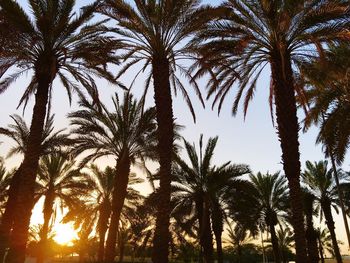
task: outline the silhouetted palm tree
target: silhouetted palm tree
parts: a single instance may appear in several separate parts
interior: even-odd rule
[[[298,136],[299,129],[295,93],[302,94],[301,90],[295,79],[293,70],[297,70],[296,63],[318,56],[313,44],[322,45],[331,41],[347,41],[348,20],[350,15],[348,11],[348,3],[342,0],[330,1],[288,0],[284,1],[236,0],[227,0],[221,5],[228,10],[219,21],[215,20],[198,36],[194,45],[202,41],[198,63],[200,68],[196,76],[201,76],[208,71],[210,78],[208,85],[208,97],[214,97],[214,104],[218,104],[219,112],[225,99],[233,88],[237,87],[234,83],[238,82],[237,94],[232,107],[233,113],[237,113],[240,102],[244,96],[243,108],[246,115],[248,105],[255,95],[257,81],[266,66],[270,66],[271,72],[270,85],[266,85],[270,92],[269,100],[272,117],[275,108],[278,133],[282,151],[283,168],[289,184],[292,213],[292,222],[295,233],[297,262],[307,262],[305,234],[303,223],[303,211],[300,190],[300,160]]]
[[[41,233],[41,252],[37,262],[42,263],[46,258],[45,252],[47,248],[47,237],[48,237],[50,221],[55,219],[52,216],[56,214],[57,206],[57,202],[61,202],[61,206],[72,207],[74,204],[76,199],[83,195],[85,195],[90,188],[88,182],[84,177],[87,177],[78,171],[75,166],[75,162],[68,154],[61,152],[57,152],[42,157],[39,164],[38,173],[38,187],[37,192],[40,196],[44,196],[43,215],[44,221]]]
[[[68,114],[71,120],[71,124],[75,126],[73,132],[76,136],[75,140],[74,153],[79,154],[89,151],[89,154],[82,159],[82,164],[95,160],[101,157],[110,156],[116,158],[116,163],[112,203],[112,215],[108,234],[105,254],[105,258],[107,262],[113,261],[115,254],[115,248],[117,231],[120,217],[127,191],[131,164],[143,163],[146,157],[154,157],[155,137],[156,126],[155,117],[155,109],[151,108],[145,111],[143,109],[143,101],[137,102],[130,93],[125,93],[123,101],[119,101],[118,97],[113,98],[114,111],[109,110],[104,104],[95,105],[83,99],[80,103],[81,110]]]
[[[187,220],[193,223],[198,222],[199,227],[198,232],[198,236],[203,253],[204,262],[213,262],[213,247],[212,230],[214,231],[217,247],[219,263],[223,261],[221,238],[225,216],[223,195],[229,188],[242,188],[244,184],[238,177],[250,172],[248,166],[244,165],[232,165],[228,162],[218,167],[212,164],[212,160],[218,137],[213,138],[209,138],[207,145],[203,150],[203,136],[201,135],[199,142],[199,151],[198,153],[195,146],[184,140],[185,148],[190,161],[189,165],[180,157],[175,157],[176,165],[173,170],[173,192],[172,201],[174,204],[173,214],[180,213],[181,223]]]
[[[8,187],[9,189],[11,178],[12,180],[13,173],[9,172],[7,172],[6,167],[5,167],[3,158],[0,158],[0,221],[3,214],[4,207],[6,200],[8,196]]]
[[[120,71],[118,76],[122,75],[131,67],[137,64],[142,64],[135,77],[146,71],[145,94],[146,94],[153,78],[154,98],[157,112],[158,132],[158,147],[160,168],[159,172],[160,184],[160,198],[154,240],[154,246],[152,260],[156,263],[167,263],[170,238],[169,229],[170,207],[170,200],[172,153],[174,138],[174,130],[171,88],[174,88],[175,95],[178,90],[183,96],[194,117],[194,112],[186,86],[176,74],[178,73],[186,77],[203,104],[198,85],[179,60],[189,59],[188,49],[185,43],[191,35],[204,27],[205,23],[213,17],[208,7],[200,7],[198,0],[148,0],[144,1],[135,0],[130,3],[123,1],[105,0],[99,11],[117,21],[117,33],[123,38],[123,45],[127,52],[120,57],[126,61],[125,65]]]
[[[10,149],[7,155],[8,158],[18,154],[23,155],[27,149],[28,140],[30,133],[30,129],[22,117],[17,114],[10,116],[14,123],[9,125],[8,128],[0,128],[0,134],[12,140],[15,144]],[[41,156],[49,154],[58,151],[72,143],[67,134],[63,133],[64,130],[54,131],[54,117],[53,115],[46,119],[42,136],[41,149]],[[10,183],[10,188],[8,192],[8,200],[5,206],[5,210],[1,227],[4,227],[10,223],[14,212],[17,193],[21,183],[21,173],[16,170],[13,172],[13,176]],[[10,231],[10,229],[3,229],[2,228],[5,240],[0,243],[0,262],[2,261],[7,245],[6,238]],[[33,202],[36,203],[38,197],[36,196]]]
[[[14,73],[2,78],[0,82],[0,93],[4,92],[16,79],[25,73],[32,71],[32,77],[19,103],[26,105],[30,97],[34,95],[35,99],[29,136],[23,162],[17,172],[24,175],[21,179],[20,191],[18,191],[16,203],[16,212],[10,220],[2,221],[0,235],[6,237],[13,221],[12,239],[11,246],[7,257],[9,261],[23,263],[25,256],[25,250],[31,211],[33,204],[35,179],[41,152],[42,134],[51,92],[54,86],[53,82],[57,77],[67,91],[70,99],[72,92],[82,93],[78,83],[82,85],[89,94],[97,101],[98,93],[93,76],[99,76],[115,82],[114,77],[106,70],[107,63],[117,63],[113,52],[117,45],[117,41],[108,35],[102,34],[106,27],[100,22],[89,24],[95,10],[95,4],[85,7],[79,15],[74,13],[75,0],[60,0],[56,1],[48,0],[43,1],[39,0],[28,1],[28,13],[14,0],[4,0],[0,2],[1,14],[11,27],[18,32],[17,37],[18,41],[14,44],[8,43],[6,49],[1,51],[0,64],[1,72],[17,66]]]
[[[338,263],[342,263],[342,260],[336,236],[334,222],[331,209],[335,208],[337,212],[338,198],[336,185],[332,175],[333,171],[327,168],[327,161],[321,161],[313,163],[307,161],[305,170],[302,174],[303,182],[307,188],[315,197],[319,206],[320,213],[324,215],[327,227],[329,229],[332,241],[333,246],[334,254]]]

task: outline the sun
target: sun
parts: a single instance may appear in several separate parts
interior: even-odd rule
[[[65,224],[56,224],[54,228],[55,233],[55,237],[53,238],[58,244],[65,245],[72,245],[72,241],[78,238],[78,236],[76,230],[74,230],[73,225],[69,223]]]

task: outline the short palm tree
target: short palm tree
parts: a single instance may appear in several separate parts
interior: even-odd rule
[[[337,212],[338,199],[337,190],[336,186],[335,181],[332,175],[332,169],[327,169],[327,161],[321,161],[313,163],[307,160],[306,164],[306,168],[302,175],[303,182],[306,186],[309,191],[314,195],[317,201],[321,215],[323,214],[328,228],[331,236],[333,246],[334,254],[338,263],[342,263],[342,260],[337,240],[335,231],[335,227],[333,217],[331,209],[335,208]]]
[[[126,51],[122,58],[126,61],[125,65],[120,71],[118,76],[122,75],[131,67],[140,63],[141,67],[135,78],[143,72],[148,71],[145,83],[145,95],[153,78],[154,98],[157,112],[159,151],[160,177],[160,199],[157,218],[152,260],[156,263],[164,263],[168,262],[170,235],[169,231],[171,178],[172,152],[174,137],[174,130],[171,87],[175,93],[179,91],[184,97],[194,117],[194,112],[186,86],[176,72],[189,79],[189,86],[193,86],[202,103],[203,103],[197,83],[187,71],[178,61],[191,58],[187,51],[187,46],[183,44],[196,32],[204,27],[205,23],[211,19],[213,15],[210,8],[201,8],[199,0],[148,0],[144,1],[136,0],[129,2],[125,1],[105,0],[99,11],[117,21],[117,31],[123,40],[123,46]]]
[[[295,95],[303,93],[294,77],[297,63],[310,59],[317,55],[313,44],[325,44],[331,41],[347,41],[347,31],[350,25],[346,22],[350,15],[348,11],[348,2],[340,0],[333,1],[285,0],[268,1],[254,0],[226,0],[221,6],[227,10],[219,21],[215,20],[204,30],[198,35],[193,44],[199,55],[198,63],[194,67],[200,66],[197,76],[201,76],[207,71],[211,77],[208,86],[208,97],[214,97],[214,102],[220,110],[225,99],[233,88],[237,87],[234,83],[238,82],[237,93],[233,103],[233,113],[237,114],[239,102],[243,99],[244,115],[255,93],[257,81],[266,66],[270,66],[271,74],[270,85],[266,85],[270,92],[269,100],[272,117],[276,109],[276,116],[278,135],[281,144],[284,173],[288,179],[293,219],[292,223],[295,231],[297,262],[303,263],[307,260],[305,233],[303,226],[303,213],[300,189],[300,160],[298,136],[299,128]],[[198,42],[202,44],[198,51],[197,46]]]
[[[75,166],[75,162],[68,154],[61,152],[57,152],[42,157],[39,164],[38,173],[38,187],[37,191],[39,195],[44,197],[43,214],[44,221],[41,233],[41,252],[37,262],[41,263],[44,262],[49,230],[50,221],[54,220],[53,215],[56,214],[57,206],[57,202],[61,202],[61,206],[72,207],[76,199],[85,194],[90,189],[88,181],[85,178],[86,176],[78,171]]]
[[[7,245],[7,241],[12,225],[12,221],[15,211],[16,198],[17,198],[22,176],[18,168],[17,170],[13,172],[13,176],[10,183],[10,187],[3,217],[1,223],[0,231],[1,233],[0,238],[3,242],[0,242],[0,261],[2,261]],[[7,128],[0,128],[0,134],[10,139],[15,143],[9,151],[7,155],[7,158],[11,157],[17,154],[24,155],[27,149],[29,134],[30,136],[30,129],[22,117],[16,114],[11,116],[14,123],[7,126]],[[46,119],[42,136],[42,141],[40,146],[41,150],[41,156],[46,155],[58,151],[71,144],[71,141],[66,133],[62,130],[54,131],[54,117],[53,115]]]
[[[96,227],[99,238],[98,257],[98,262],[103,262],[104,258],[105,248],[105,238],[108,228],[108,222],[110,217],[111,211],[112,194],[113,190],[115,173],[114,169],[110,167],[106,167],[103,171],[97,165],[93,164],[90,167],[90,171],[92,184],[92,188],[96,195],[93,199],[96,205],[96,210],[98,214],[99,212],[98,218],[97,227]]]
[[[244,247],[251,244],[253,240],[253,239],[248,233],[248,229],[247,229],[243,226],[239,224],[237,224],[232,228],[231,224],[230,223],[227,229],[228,238],[227,238],[226,242],[233,250],[236,254],[238,259],[238,263],[242,262],[241,261],[242,254]]]
[[[71,124],[75,126],[72,133],[76,135],[75,141],[76,141],[73,153],[78,154],[89,151],[89,154],[82,159],[82,164],[95,160],[101,157],[110,156],[116,159],[116,175],[114,179],[114,187],[112,201],[112,215],[107,240],[105,259],[109,262],[113,261],[115,254],[115,248],[117,231],[120,217],[127,191],[131,164],[135,164],[139,161],[143,162],[145,158],[154,156],[155,134],[156,129],[155,114],[154,107],[144,111],[143,106],[143,101],[137,102],[130,93],[125,93],[123,101],[119,101],[118,97],[113,98],[114,111],[108,110],[104,104],[95,105],[84,99],[80,103],[81,110],[70,113]]]
[[[281,228],[277,230],[277,237],[281,254],[282,262],[284,263],[288,263],[289,261],[287,258],[287,253],[290,252],[293,245],[294,240],[293,233],[289,227],[283,227],[285,228],[279,227]]]
[[[249,168],[245,165],[232,165],[228,162],[218,167],[212,164],[212,160],[218,137],[213,138],[209,138],[207,145],[203,150],[203,137],[201,134],[199,142],[199,152],[197,152],[196,147],[185,140],[184,141],[186,151],[191,163],[187,164],[184,160],[179,157],[175,158],[176,164],[173,170],[173,181],[172,185],[173,189],[172,200],[174,204],[173,214],[182,213],[182,218],[186,218],[193,223],[198,222],[199,227],[198,232],[198,236],[203,253],[204,262],[213,262],[213,248],[212,229],[215,235],[219,262],[223,261],[221,238],[225,216],[223,194],[229,189],[242,188],[244,183],[237,178],[250,172]]]
[[[317,213],[316,209],[315,208],[316,197],[306,189],[303,189],[303,200],[304,210],[306,225],[306,233],[307,249],[309,257],[310,262],[319,262],[319,256],[317,242],[317,232],[315,228],[314,227],[313,218]]]
[[[266,175],[259,173],[255,175],[250,175],[250,181],[253,187],[246,190],[249,191],[249,196],[243,195],[241,199],[237,198],[229,204],[232,216],[247,228],[250,229],[253,234],[255,234],[257,229],[261,226],[266,226],[271,236],[271,240],[274,257],[274,262],[281,262],[281,256],[275,227],[280,221],[288,207],[288,186],[285,178],[279,174],[279,172],[272,174],[267,173]]]
[[[113,50],[117,47],[116,40],[102,33],[106,27],[100,22],[90,24],[95,8],[95,4],[86,7],[76,16],[74,12],[75,0],[40,0],[28,1],[28,14],[15,0],[2,0],[0,4],[1,14],[13,29],[18,32],[17,40],[14,44],[8,43],[6,50],[2,50],[0,60],[0,68],[2,72],[12,68],[17,67],[13,73],[2,77],[0,83],[0,93],[4,92],[16,79],[27,72],[32,72],[32,77],[29,84],[26,88],[20,103],[26,105],[30,97],[34,95],[35,99],[32,117],[31,127],[24,159],[19,170],[23,175],[19,192],[16,203],[16,214],[13,218],[14,222],[13,226],[11,247],[8,254],[8,261],[23,263],[25,256],[25,250],[34,195],[34,188],[39,159],[41,152],[40,148],[49,99],[54,86],[53,82],[57,77],[67,91],[70,99],[72,92],[83,93],[78,84],[82,84],[86,90],[97,101],[98,94],[93,75],[105,78],[112,82],[116,82],[106,68],[107,63],[117,63]]]

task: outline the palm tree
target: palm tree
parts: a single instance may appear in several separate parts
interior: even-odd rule
[[[153,78],[154,98],[157,112],[158,132],[158,147],[160,171],[160,201],[158,205],[158,211],[152,260],[156,263],[168,263],[168,257],[170,237],[169,228],[172,151],[174,139],[174,132],[171,87],[176,91],[180,91],[194,116],[194,111],[185,85],[175,73],[179,73],[188,78],[190,86],[194,87],[195,91],[203,104],[198,85],[193,78],[179,62],[179,60],[189,59],[188,48],[184,43],[196,32],[204,27],[205,23],[215,15],[209,7],[200,7],[200,1],[196,0],[134,0],[130,4],[125,1],[105,0],[99,11],[118,22],[117,32],[123,39],[123,45],[126,50],[125,54],[121,56],[126,62],[125,66],[120,70],[118,76],[122,75],[136,64],[143,63],[135,78],[149,69],[145,83],[145,95]]]
[[[338,202],[337,189],[332,173],[333,173],[332,169],[327,170],[327,161],[321,161],[313,163],[307,161],[305,170],[302,174],[303,182],[307,187],[307,188],[315,197],[320,207],[319,211],[324,215],[327,227],[329,229],[332,241],[335,256],[338,263],[342,262],[341,254],[339,249],[335,231],[335,227],[331,209],[333,208],[337,209]]]
[[[61,206],[72,207],[78,197],[85,194],[90,189],[88,181],[83,177],[86,177],[75,168],[75,162],[68,154],[61,152],[57,152],[42,157],[39,164],[38,173],[38,194],[44,197],[43,213],[44,221],[41,233],[41,252],[38,258],[38,262],[42,263],[46,257],[45,253],[47,244],[50,221],[55,220],[51,217],[56,214],[55,209],[56,211],[55,205],[57,201],[61,202]]]
[[[8,128],[0,128],[0,134],[14,141],[15,143],[9,151],[6,158],[9,158],[18,154],[24,155],[27,149],[29,134],[30,136],[30,129],[22,117],[15,114],[10,116],[14,123],[9,125]],[[0,244],[0,262],[2,261],[5,254],[5,250],[7,246],[7,241],[9,233],[10,233],[11,219],[14,215],[16,199],[21,181],[21,174],[17,169],[13,174],[10,184],[7,201],[5,205],[5,210],[0,230],[0,239],[4,238]],[[46,119],[42,136],[41,151],[41,155],[47,155],[60,150],[64,147],[70,145],[72,141],[69,138],[67,134],[63,133],[63,130],[54,131],[54,115],[53,115]],[[7,226],[10,228],[5,228]]]
[[[303,189],[304,212],[306,220],[306,231],[307,249],[309,257],[310,262],[313,262],[318,263],[319,261],[319,256],[317,244],[317,232],[314,227],[313,221],[313,217],[317,211],[316,212],[315,207],[314,205],[316,200],[315,196],[306,189]]]
[[[116,175],[114,179],[114,187],[112,201],[112,216],[108,233],[105,258],[107,262],[112,262],[115,256],[115,248],[117,231],[120,217],[127,191],[131,164],[135,164],[139,161],[144,162],[145,158],[153,156],[155,140],[154,141],[156,127],[155,118],[155,112],[153,108],[143,111],[143,101],[137,102],[130,93],[125,93],[122,104],[117,97],[113,98],[114,112],[111,112],[104,104],[94,105],[83,98],[80,104],[81,110],[68,114],[71,120],[71,124],[76,126],[73,130],[76,136],[75,141],[74,154],[80,154],[89,150],[89,154],[81,160],[83,165],[91,160],[95,160],[101,157],[108,156],[113,156],[116,160]]]
[[[99,215],[98,214],[97,230],[99,238],[98,259],[99,262],[103,262],[104,258],[105,250],[105,241],[106,233],[108,229],[108,222],[110,217],[111,211],[112,194],[113,190],[115,173],[114,169],[110,167],[106,167],[104,170],[100,170],[97,165],[92,164],[90,167],[91,175],[93,185],[92,189],[96,192],[96,196],[93,199],[96,205],[96,211],[98,211]]]
[[[320,129],[316,142],[322,144],[324,148],[325,156],[330,158],[338,190],[339,200],[348,241],[348,245],[350,249],[350,232],[344,204],[346,200],[339,182],[337,171],[337,164],[342,164],[349,144],[350,136],[348,128],[350,124],[348,120],[349,100],[349,96],[348,69],[350,65],[346,58],[350,53],[350,47],[347,43],[340,45],[332,45],[329,50],[325,51],[321,49],[321,58],[308,63],[304,63],[302,67],[302,73],[307,84],[306,96],[310,106],[304,122],[305,126],[304,131],[308,130],[312,124],[319,125]]]
[[[241,262],[242,252],[244,246],[250,245],[253,240],[253,238],[252,237],[248,235],[248,231],[245,227],[240,224],[236,224],[233,229],[231,224],[229,224],[227,230],[228,238],[226,241],[229,245],[229,246],[233,248],[234,252],[237,254],[238,262],[239,263]]]
[[[25,250],[31,211],[33,204],[34,188],[39,159],[41,153],[42,133],[47,112],[47,108],[54,80],[57,76],[71,98],[72,91],[83,94],[77,83],[81,83],[96,102],[98,94],[93,76],[99,76],[115,82],[113,77],[106,69],[107,63],[117,63],[113,52],[117,45],[117,41],[108,35],[103,34],[105,27],[101,22],[90,24],[95,8],[95,4],[83,8],[79,15],[74,15],[75,0],[39,0],[27,1],[30,10],[27,14],[15,0],[2,0],[0,4],[1,12],[3,17],[13,29],[18,31],[18,41],[14,44],[9,43],[6,49],[1,52],[0,64],[1,72],[17,66],[15,72],[3,78],[0,84],[0,93],[4,92],[18,77],[29,71],[33,72],[32,78],[19,103],[26,105],[30,97],[34,95],[35,99],[29,136],[26,150],[23,161],[18,172],[24,175],[21,179],[21,183],[16,202],[16,212],[9,222],[3,222],[0,231],[3,237],[7,232],[13,219],[13,226],[11,247],[8,254],[8,260],[12,262],[23,262],[25,257]]]
[[[270,233],[272,246],[275,262],[281,262],[280,252],[275,227],[279,222],[279,217],[283,216],[288,207],[288,189],[286,179],[278,173],[272,174],[268,174],[264,175],[259,172],[257,175],[250,175],[250,180],[253,188],[245,188],[246,194],[241,194],[241,198],[236,198],[229,203],[230,211],[232,218],[244,226],[245,228],[250,230],[254,235],[261,226],[267,227],[267,228]]]
[[[293,246],[294,236],[293,238],[293,233],[289,227],[285,227],[285,228],[280,227],[279,231],[278,229],[277,232],[277,237],[279,245],[279,248],[281,252],[282,262],[285,263],[289,262],[289,260],[287,258],[287,253],[292,251],[289,249]]]
[[[321,261],[323,263],[325,262],[325,254],[324,256],[325,250],[334,257],[335,257],[332,243],[332,238],[330,233],[328,229],[326,228],[323,229],[319,228],[318,227],[317,232],[318,236],[317,237],[319,246],[319,250]],[[338,244],[342,244],[342,242],[338,240]]]
[[[200,57],[194,67],[201,66],[196,76],[201,76],[208,71],[211,78],[208,84],[208,97],[214,97],[214,104],[218,104],[219,111],[230,90],[235,87],[234,83],[238,82],[238,90],[232,107],[233,113],[237,113],[240,100],[244,97],[243,107],[245,116],[250,102],[254,96],[258,79],[268,64],[271,70],[269,103],[273,117],[275,107],[278,133],[282,151],[283,168],[289,184],[291,205],[293,218],[292,222],[295,233],[297,262],[307,262],[305,233],[303,225],[303,211],[300,190],[300,158],[298,136],[299,129],[295,93],[301,94],[300,86],[296,83],[293,70],[297,70],[295,63],[312,58],[318,54],[312,46],[314,43],[322,45],[334,40],[341,41],[346,41],[349,25],[345,21],[349,18],[348,3],[342,0],[330,1],[288,0],[284,1],[236,0],[226,0],[221,6],[227,9],[220,21],[214,21],[198,35],[194,44]],[[197,43],[202,43],[198,51]]]
[[[203,150],[203,137],[201,134],[199,142],[199,153],[197,153],[195,146],[184,140],[185,148],[190,161],[190,166],[178,156],[175,158],[176,164],[173,170],[173,192],[172,201],[174,204],[173,215],[180,213],[180,218],[176,216],[182,225],[186,220],[193,223],[198,222],[199,227],[198,231],[198,235],[203,253],[204,262],[212,262],[213,259],[212,228],[215,235],[219,262],[222,262],[222,243],[221,238],[223,230],[224,218],[225,220],[223,194],[229,189],[243,188],[244,183],[240,180],[236,178],[250,172],[249,168],[245,165],[232,165],[228,162],[218,167],[211,164],[218,137],[213,138],[209,138],[207,145]]]

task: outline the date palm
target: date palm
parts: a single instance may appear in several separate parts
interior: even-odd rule
[[[7,155],[7,158],[17,155],[21,155],[23,156],[26,151],[30,133],[30,129],[22,117],[16,114],[11,116],[13,123],[6,128],[0,128],[0,134],[8,138],[15,143],[10,149]],[[17,170],[13,172],[13,176],[10,183],[10,189],[8,192],[8,198],[5,205],[5,209],[1,226],[1,234],[0,238],[2,242],[0,242],[0,261],[3,261],[5,250],[7,246],[7,241],[11,226],[11,219],[14,214],[15,204],[17,195],[21,181],[21,173]],[[40,146],[41,150],[41,155],[47,155],[69,145],[71,141],[63,130],[54,131],[54,117],[53,115],[46,119],[42,136],[42,142]],[[9,228],[5,228],[6,225]]]
[[[192,86],[203,104],[198,85],[193,78],[179,61],[191,58],[187,50],[186,41],[196,32],[204,27],[205,23],[215,16],[209,7],[200,7],[200,0],[135,0],[131,2],[112,0],[105,0],[99,11],[117,22],[117,33],[123,38],[123,47],[127,50],[122,57],[126,64],[120,71],[118,76],[122,75],[132,67],[141,63],[141,67],[135,78],[143,72],[147,72],[144,92],[147,92],[153,79],[154,97],[157,112],[159,151],[160,177],[160,199],[157,218],[152,259],[154,263],[168,263],[168,257],[170,237],[169,228],[172,151],[174,139],[174,130],[171,87],[176,95],[178,90],[183,96],[194,117],[194,111],[185,85]],[[188,84],[183,83],[177,74],[180,74],[189,80]]]
[[[85,175],[78,171],[75,166],[75,162],[68,154],[61,152],[56,152],[42,157],[39,164],[38,173],[38,187],[37,192],[39,195],[44,197],[43,214],[44,221],[41,233],[40,246],[41,250],[39,254],[38,261],[40,263],[44,262],[46,256],[45,252],[47,248],[48,235],[49,231],[50,221],[54,220],[53,215],[56,213],[58,202],[61,203],[61,206],[71,207],[79,196],[86,194],[89,189],[88,181],[85,179]]]
[[[102,33],[106,27],[100,22],[95,23],[91,21],[95,8],[95,4],[85,7],[78,15],[74,13],[75,0],[38,0],[28,1],[28,14],[15,0],[4,0],[0,2],[1,15],[17,33],[17,43],[8,43],[6,49],[1,51],[0,64],[1,73],[13,68],[14,72],[6,76],[2,75],[0,82],[0,93],[4,92],[16,79],[27,72],[32,75],[29,85],[27,86],[19,104],[26,105],[30,97],[34,95],[35,99],[29,136],[23,162],[17,171],[23,175],[16,202],[16,213],[11,220],[13,224],[11,247],[7,257],[8,262],[14,262],[23,263],[25,256],[25,250],[34,195],[34,188],[39,159],[41,152],[42,134],[50,95],[54,85],[53,81],[58,78],[66,90],[70,99],[72,92],[83,93],[78,84],[82,84],[87,91],[97,101],[98,94],[94,80],[92,76],[99,76],[115,82],[106,67],[107,63],[117,63],[113,52],[116,46],[116,40]],[[0,230],[5,233],[11,222],[3,222]]]
[[[80,102],[81,110],[70,113],[71,124],[75,126],[72,133],[76,135],[75,141],[74,154],[80,154],[84,152],[89,152],[87,156],[83,158],[82,164],[95,160],[101,157],[109,156],[114,157],[116,161],[113,196],[112,199],[112,213],[110,227],[108,234],[107,241],[105,259],[108,262],[112,262],[115,256],[115,248],[117,231],[120,217],[127,191],[131,164],[137,164],[138,161],[144,162],[145,158],[154,156],[155,134],[156,129],[155,114],[154,107],[143,111],[143,101],[137,102],[130,93],[125,93],[123,101],[119,101],[118,97],[113,98],[114,111],[110,111],[104,104],[95,105],[84,99]]]
[[[98,233],[99,238],[98,259],[99,262],[103,262],[104,258],[105,248],[105,239],[108,228],[108,222],[110,217],[111,211],[112,194],[113,190],[115,173],[114,169],[110,167],[106,167],[103,171],[96,165],[92,164],[89,169],[91,173],[92,189],[96,192],[95,195],[96,195],[93,199],[96,205],[96,211],[99,215],[96,229]]]
[[[221,5],[228,10],[219,21],[212,22],[197,38],[194,44],[202,43],[198,51],[200,56],[194,68],[201,67],[196,75],[201,76],[208,71],[211,77],[208,84],[208,97],[214,97],[214,102],[220,110],[225,99],[233,88],[237,87],[237,94],[234,99],[232,110],[236,115],[240,103],[243,98],[243,107],[245,116],[250,102],[254,96],[259,77],[266,67],[270,67],[271,75],[269,88],[270,92],[269,101],[272,117],[275,109],[278,134],[282,151],[283,168],[289,184],[292,213],[293,217],[292,223],[295,231],[297,262],[301,263],[307,261],[305,234],[303,223],[303,213],[300,189],[300,160],[298,134],[299,130],[295,94],[302,94],[301,90],[295,79],[293,70],[297,70],[296,63],[308,60],[318,55],[313,44],[325,44],[331,41],[345,41],[348,37],[349,22],[348,2],[340,0],[333,1],[285,0],[264,1],[260,0],[227,0]],[[238,82],[238,86],[232,85]]]
[[[306,186],[309,191],[315,196],[319,210],[324,216],[326,223],[328,229],[330,233],[333,246],[334,254],[338,263],[342,263],[342,260],[336,236],[334,223],[333,216],[331,211],[332,207],[337,210],[338,201],[337,188],[334,179],[332,175],[333,171],[327,168],[327,161],[321,161],[313,163],[307,161],[305,170],[302,174],[303,182]],[[339,173],[341,175],[343,174]]]
[[[6,168],[4,164],[4,161],[1,157],[0,159],[0,217],[1,215],[0,220],[1,221],[3,215],[3,211],[6,200],[8,196],[8,190],[12,176],[14,174],[6,172]]]
[[[238,177],[250,172],[249,168],[245,165],[232,165],[228,162],[218,167],[212,164],[212,160],[218,137],[208,139],[207,147],[203,148],[203,138],[202,134],[199,141],[199,152],[197,152],[196,147],[185,140],[184,141],[186,151],[191,163],[187,164],[180,156],[175,158],[176,164],[173,170],[173,184],[172,182],[173,192],[172,201],[174,204],[173,214],[182,213],[182,218],[187,218],[192,224],[197,222],[199,226],[198,233],[199,242],[202,249],[204,262],[213,262],[213,247],[212,230],[213,230],[216,240],[219,263],[223,260],[221,239],[225,217],[224,208],[225,206],[223,196],[227,190],[242,188],[244,184]]]

